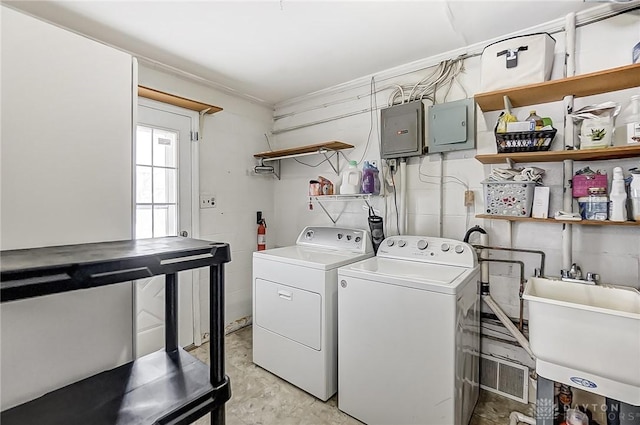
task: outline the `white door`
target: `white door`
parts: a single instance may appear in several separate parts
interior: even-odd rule
[[[137,239],[170,236],[192,236],[192,173],[191,142],[190,138],[193,121],[198,116],[186,111],[182,113],[169,106],[141,99],[138,108],[138,122],[134,153],[135,159],[136,188],[135,235]],[[165,290],[164,275],[136,281],[136,356],[139,357],[164,348]],[[178,273],[178,344],[183,347],[194,344],[193,270]]]

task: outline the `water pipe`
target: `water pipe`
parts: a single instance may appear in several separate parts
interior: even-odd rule
[[[522,295],[524,279],[524,263],[512,260],[492,260],[487,257],[488,250],[492,247],[487,247],[488,241],[488,234],[484,229],[478,226],[474,226],[467,231],[464,237],[464,242],[468,243],[471,235],[476,232],[480,233],[481,241],[484,245],[473,246],[480,251],[479,259],[481,266],[481,271],[482,299],[507,329],[511,333],[518,343],[528,353],[531,358],[535,360],[535,356],[531,350],[529,342],[525,336],[521,333],[523,318],[523,302]],[[520,311],[520,331],[490,295],[489,290],[489,283],[488,262],[504,262],[520,264],[521,276]],[[541,269],[544,270],[544,256],[542,256]],[[537,253],[544,254],[541,251],[531,251]],[[522,250],[529,253],[531,250]]]
[[[520,274],[519,297],[519,323],[518,328],[520,332],[523,330],[523,308],[524,302],[522,296],[524,289],[524,262],[516,260],[496,259],[480,259],[481,262],[493,262],[514,264],[518,264],[520,267]],[[489,295],[488,290],[487,293],[482,293],[482,295]]]
[[[537,276],[544,276],[545,266],[545,261],[546,255],[543,251],[539,250],[521,249],[516,248],[498,247],[482,245],[473,245],[476,249],[491,250],[500,250],[513,252],[517,252],[537,254],[541,256],[540,266],[535,272]]]

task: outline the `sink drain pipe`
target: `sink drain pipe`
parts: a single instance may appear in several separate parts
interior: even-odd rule
[[[488,259],[488,250],[493,249],[503,249],[488,246],[488,234],[484,229],[476,225],[467,231],[463,241],[468,243],[471,235],[476,232],[480,233],[480,239],[481,245],[473,245],[479,252],[479,259],[481,266],[481,295],[483,300],[486,304],[527,353],[531,358],[535,360],[535,356],[531,350],[528,339],[522,334],[523,322],[523,302],[522,295],[524,288],[524,262],[513,260]],[[519,309],[519,328],[515,326],[511,320],[490,295],[489,276],[489,262],[496,262],[516,264],[520,265],[520,283],[519,298],[520,302]],[[515,251],[532,252],[542,254],[541,268],[541,275],[544,271],[544,253],[540,251],[522,250],[512,249]]]
[[[535,360],[535,356],[531,350],[529,342],[519,329],[518,329],[491,296],[489,288],[489,262],[493,260],[488,259],[488,234],[484,229],[476,225],[467,231],[464,238],[464,242],[468,243],[470,235],[476,232],[480,233],[480,246],[473,245],[479,252],[479,259],[481,267],[481,295],[482,299],[485,303],[497,317],[531,358]],[[524,423],[532,425],[536,425],[536,419],[525,415],[514,410],[509,416],[510,420],[509,425],[516,425],[519,423]],[[522,330],[523,311],[522,288],[520,294],[520,324]],[[521,289],[524,276],[524,264],[520,261],[521,267]],[[544,270],[544,253],[542,253],[541,270],[541,275]]]

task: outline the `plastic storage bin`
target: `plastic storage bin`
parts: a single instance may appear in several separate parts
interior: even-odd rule
[[[608,198],[605,194],[604,196],[597,196],[579,197],[578,200],[579,211],[582,218],[586,220],[597,220],[604,221],[608,219],[608,209],[609,205]]]
[[[484,48],[481,58],[481,91],[485,92],[529,84],[539,83],[550,79],[554,59],[555,39],[547,33],[536,33],[528,35],[513,37],[490,44]]]
[[[532,181],[527,182],[509,181],[483,181],[482,184],[484,189],[485,209],[486,213],[492,215],[530,217],[532,208],[534,189],[537,183]]]

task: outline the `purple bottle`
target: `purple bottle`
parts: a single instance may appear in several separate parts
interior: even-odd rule
[[[371,194],[378,195],[380,191],[379,171],[376,167],[372,165],[367,161],[365,161],[363,166],[361,192],[367,194]]]

